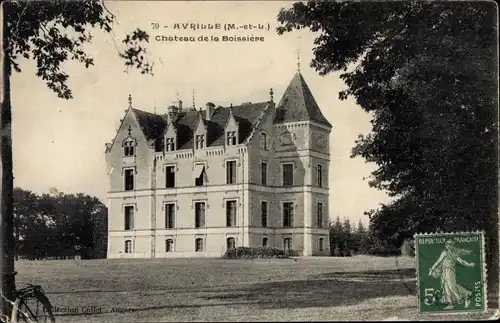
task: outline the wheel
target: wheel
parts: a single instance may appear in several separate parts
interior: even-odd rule
[[[32,293],[21,295],[15,301],[12,312],[11,321],[12,323],[25,322],[33,322],[40,323],[44,322],[49,323],[55,323],[55,318],[52,311],[52,306],[49,300],[41,290],[37,290]]]

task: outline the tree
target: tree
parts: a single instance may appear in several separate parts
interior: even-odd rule
[[[351,224],[349,218],[345,218],[344,221],[343,226],[342,224],[343,229],[345,232],[350,233],[352,230]]]
[[[352,234],[352,239],[356,248],[356,253],[359,254],[368,254],[369,249],[370,247],[368,244],[368,235],[370,234],[365,228],[362,221],[360,219],[355,230]]]
[[[18,61],[22,58],[35,60],[37,67],[36,76],[46,82],[47,86],[61,98],[68,99],[72,98],[72,93],[67,84],[69,77],[62,69],[62,63],[71,60],[78,61],[88,68],[94,63],[93,58],[85,53],[83,45],[92,39],[91,28],[111,34],[115,17],[107,8],[102,1],[12,1],[2,3],[3,15],[3,71],[4,97],[1,107],[1,171],[2,181],[0,242],[2,250],[0,271],[2,276],[1,293],[3,301],[3,315],[9,315],[9,304],[4,299],[12,300],[15,287],[14,270],[13,197],[11,122],[10,79],[12,72],[22,72]],[[147,59],[146,51],[142,44],[149,41],[149,34],[137,28],[123,39],[124,49],[117,55],[124,60],[126,68],[135,67],[143,74],[152,74],[152,66]]]
[[[337,232],[341,232],[343,231],[343,227],[339,216],[337,216],[337,217],[334,224],[333,225],[334,230]]]
[[[415,256],[414,241],[411,239],[405,239],[401,247],[401,255],[404,256],[413,257]]]
[[[332,255],[337,256],[345,256],[351,254],[351,249],[357,249],[357,243],[355,240],[355,238],[351,232],[351,225],[349,219],[345,219],[343,224],[340,218],[341,217],[337,216],[336,220],[330,224],[329,234],[330,240],[330,244]]]
[[[362,234],[366,233],[366,230],[361,219],[358,221],[358,225],[356,231],[357,233]]]
[[[93,230],[92,235],[93,239],[92,244],[93,248],[90,257],[94,259],[106,258],[107,252],[108,223],[108,218],[107,209],[102,203],[100,207],[91,214],[92,230]]]
[[[59,192],[39,195],[19,188],[14,188],[14,216],[16,244],[16,256],[21,255],[30,259],[42,259],[46,257],[61,258],[63,259],[79,255],[83,258],[102,258],[106,257],[107,223],[106,206],[96,198],[85,194],[66,194]]]
[[[314,58],[311,64],[322,76],[334,71],[342,71],[341,77],[348,87],[339,94],[340,98],[354,97],[361,108],[373,116],[371,134],[359,136],[352,157],[360,156],[377,166],[368,185],[387,192],[395,200],[378,209],[369,211],[371,229],[378,238],[399,247],[404,240],[417,232],[483,230],[487,232],[487,261],[492,291],[498,290],[498,253],[497,170],[496,152],[497,140],[496,108],[497,104],[497,51],[496,8],[493,2],[386,2],[382,5],[370,2],[312,2],[295,3],[291,9],[282,9],[278,16],[281,25],[278,29],[279,34],[306,27],[320,35],[315,39]]]
[[[14,234],[15,245],[14,252],[16,259],[18,258],[20,251],[26,243],[28,236],[31,232],[39,232],[33,227],[37,222],[37,217],[38,199],[37,195],[32,192],[16,188],[13,193],[14,205],[13,203],[14,221]]]

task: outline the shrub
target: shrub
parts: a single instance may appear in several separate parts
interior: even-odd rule
[[[230,259],[242,259],[265,258],[287,258],[292,256],[298,256],[297,252],[293,250],[287,251],[286,252],[282,250],[277,248],[261,247],[238,247],[231,249],[227,250],[223,256],[223,258]]]
[[[403,256],[410,257],[414,257],[415,255],[414,243],[412,239],[405,239],[401,247],[401,255]]]

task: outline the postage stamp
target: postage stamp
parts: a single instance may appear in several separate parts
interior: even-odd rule
[[[487,295],[485,258],[484,249],[484,232],[460,232],[456,233],[441,233],[415,234],[415,251],[417,268],[418,305],[420,314],[447,313],[453,314],[464,313],[483,313],[487,311]]]

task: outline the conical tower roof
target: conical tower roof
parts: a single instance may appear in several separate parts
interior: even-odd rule
[[[300,72],[297,72],[291,81],[286,90],[277,107],[276,115],[274,121],[275,123],[279,123],[303,121],[314,121],[331,128],[332,126],[324,116],[316,102],[308,86]]]

